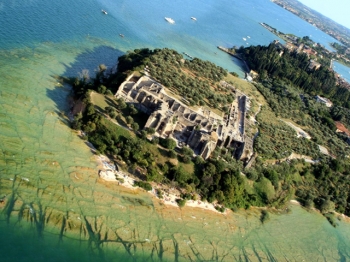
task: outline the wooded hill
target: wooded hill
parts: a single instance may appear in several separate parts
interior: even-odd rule
[[[269,46],[252,46],[245,48],[241,48],[237,50],[244,58],[251,69],[258,72],[261,80],[268,78],[276,78],[283,79],[288,84],[294,85],[302,90],[306,93],[313,96],[318,95],[331,99],[334,104],[348,108],[350,108],[350,91],[347,89],[337,85],[336,79],[332,70],[325,66],[321,66],[319,69],[309,68],[310,63],[307,54],[300,54],[295,51],[290,52],[289,50],[271,43]]]

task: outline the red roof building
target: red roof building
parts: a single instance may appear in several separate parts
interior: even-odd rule
[[[337,128],[336,132],[343,133],[344,133],[348,136],[350,137],[350,131],[340,122],[336,121],[335,124],[336,124],[336,128]]]

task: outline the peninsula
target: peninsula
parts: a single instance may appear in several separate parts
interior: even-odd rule
[[[287,10],[292,13],[326,33],[341,42],[344,46],[350,47],[350,30],[344,26],[339,24],[327,17],[319,13],[298,1],[296,0],[271,0],[276,4]]]
[[[84,136],[97,148],[97,153],[106,154],[118,168],[134,175],[138,185],[148,190],[152,188],[150,181],[179,189],[180,195],[177,201],[181,207],[188,200],[202,199],[212,203],[220,210],[224,207],[234,210],[254,206],[282,207],[294,197],[307,207],[317,207],[333,221],[332,213],[335,209],[342,213],[350,214],[347,204],[349,196],[348,188],[349,165],[345,158],[350,153],[344,136],[335,132],[332,118],[336,118],[335,113],[314,99],[311,90],[306,89],[302,94],[295,87],[301,84],[274,72],[268,61],[287,63],[299,61],[306,67],[305,56],[285,50],[281,57],[278,45],[272,44],[267,47],[252,47],[238,50],[249,66],[257,71],[259,83],[251,84],[234,76],[210,62],[197,59],[186,59],[174,50],[166,49],[138,49],[118,58],[118,71],[108,73],[105,65],[100,65],[93,79],[81,73],[82,77],[71,80],[76,101],[72,109],[74,115],[73,128],[84,131]],[[309,77],[311,81],[320,72],[327,73],[321,68]],[[331,184],[326,181],[335,177],[342,178]],[[264,60],[259,51],[269,54]],[[160,190],[156,194],[162,198],[164,192]],[[290,74],[303,76],[298,71]]]

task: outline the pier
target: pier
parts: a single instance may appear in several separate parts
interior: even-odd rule
[[[217,46],[218,49],[231,55],[242,61],[243,61],[243,60],[240,55],[235,53],[236,52],[231,51],[230,49],[219,46]]]

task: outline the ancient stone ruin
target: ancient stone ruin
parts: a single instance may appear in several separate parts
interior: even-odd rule
[[[233,155],[236,159],[241,159],[245,148],[245,118],[248,97],[240,93],[232,104],[228,114],[223,117],[215,113],[211,110],[205,107],[201,107],[196,111],[190,108],[183,102],[178,101],[184,99],[180,98],[168,91],[159,83],[148,76],[136,77],[132,74],[121,85],[115,96],[124,99],[126,103],[132,103],[135,107],[149,115],[149,117],[144,128],[154,128],[156,131],[155,135],[164,138],[171,138],[177,141],[178,148],[187,145],[193,150],[195,154],[207,159],[217,146],[228,149],[232,149]]]

